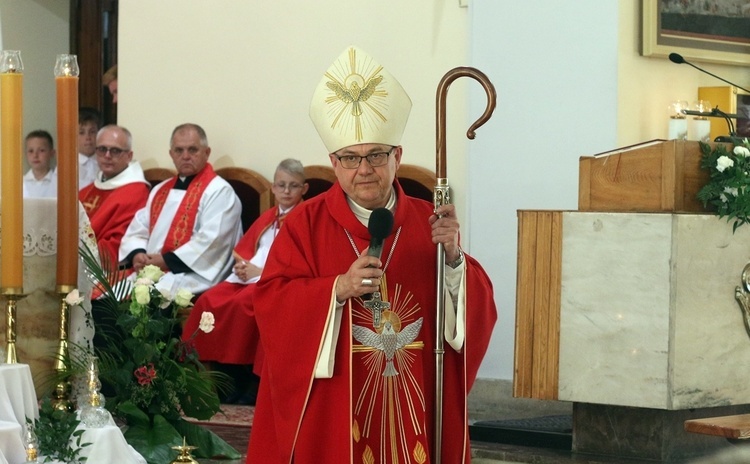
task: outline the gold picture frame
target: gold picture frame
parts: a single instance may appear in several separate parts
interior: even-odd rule
[[[668,12],[663,12],[663,4],[668,3],[673,5],[678,2],[664,0],[642,0],[641,42],[641,56],[667,57],[671,53],[678,53],[688,60],[744,66],[750,65],[750,17],[729,18],[708,13],[684,14]],[[720,8],[735,4],[735,0],[704,0],[700,3],[707,8],[713,7]],[[726,27],[740,32],[741,36],[717,35],[712,29]],[[670,28],[663,27],[665,20],[670,22]]]

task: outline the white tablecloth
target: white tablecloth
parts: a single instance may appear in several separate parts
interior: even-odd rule
[[[25,462],[25,452],[22,439],[26,418],[34,419],[38,418],[38,412],[37,399],[29,365],[25,364],[1,364],[0,369],[0,464],[7,463],[13,464]]]

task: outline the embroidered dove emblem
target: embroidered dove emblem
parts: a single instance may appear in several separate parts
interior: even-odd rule
[[[360,87],[358,83],[354,82],[350,84],[349,90],[339,83],[334,81],[330,81],[326,83],[327,87],[332,90],[341,101],[347,104],[351,103],[352,107],[351,112],[353,116],[360,116],[363,112],[360,106],[360,102],[366,102],[373,94],[383,78],[382,76],[375,76],[367,81],[363,87]]]
[[[390,321],[384,321],[381,333],[378,333],[368,328],[356,325],[352,325],[352,333],[354,338],[362,344],[383,352],[386,360],[386,366],[382,375],[386,377],[390,377],[398,375],[393,363],[393,359],[396,351],[413,342],[416,338],[422,326],[423,318],[420,318],[403,328],[400,332],[396,332]]]

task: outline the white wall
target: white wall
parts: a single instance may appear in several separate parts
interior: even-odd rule
[[[136,155],[146,167],[171,165],[166,151],[172,127],[188,120],[204,125],[214,150],[212,161],[218,166],[237,165],[251,168],[270,178],[278,159],[292,155],[306,164],[326,164],[325,151],[307,116],[310,96],[323,71],[348,44],[355,44],[370,52],[396,75],[413,100],[414,106],[404,139],[406,162],[435,169],[435,90],[442,75],[454,66],[473,65],[487,73],[498,91],[498,109],[491,120],[470,143],[463,136],[469,124],[484,110],[485,98],[480,86],[465,78],[452,84],[448,98],[448,174],[456,202],[463,214],[463,243],[483,262],[493,280],[500,317],[489,352],[480,371],[480,378],[512,379],[515,311],[516,209],[573,209],[577,208],[578,157],[667,135],[666,104],[673,99],[694,100],[699,85],[721,85],[706,75],[663,59],[638,56],[640,1],[584,0],[575,2],[471,0],[467,9],[454,0],[424,0],[371,2],[326,0],[314,2],[271,2],[176,0],[128,0],[120,3],[120,98],[118,121],[133,131]],[[706,69],[741,84],[748,82],[747,68],[705,64]]]
[[[472,4],[472,64],[491,75],[498,92],[499,103],[494,119],[494,130],[481,134],[472,145],[469,159],[471,236],[472,250],[489,272],[493,280],[500,318],[492,340],[491,353],[482,365],[480,377],[512,379],[515,311],[517,209],[576,209],[577,200],[578,156],[611,149],[616,145],[618,16],[616,3],[598,0],[513,2],[512,8],[505,2],[475,0]]]
[[[205,127],[213,152],[211,160],[215,166],[236,165],[253,169],[270,179],[279,160],[295,156],[305,164],[329,164],[327,153],[308,117],[309,104],[314,88],[327,68],[347,46],[355,44],[369,52],[398,78],[414,103],[404,139],[404,162],[434,168],[435,134],[434,102],[436,85],[447,69],[466,64],[468,11],[453,1],[415,0],[408,1],[390,0],[376,2],[321,0],[313,2],[281,1],[270,2],[181,0],[128,0],[119,3],[119,98],[118,121],[133,132],[135,155],[147,167],[172,165],[167,153],[170,133],[177,124],[193,121]],[[456,101],[465,101],[459,85]],[[465,109],[460,105],[452,110],[460,115]]]
[[[0,29],[2,36],[1,49],[20,50],[24,68],[23,108],[24,114],[23,120],[24,134],[36,129],[44,129],[51,133],[56,143],[56,95],[54,75],[56,54],[69,53],[69,2],[54,0],[0,0]]]

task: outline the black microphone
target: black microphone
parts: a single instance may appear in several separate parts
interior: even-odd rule
[[[692,67],[698,70],[722,81],[738,88],[746,92],[750,93],[750,91],[738,85],[720,77],[697,66],[685,60],[680,54],[676,53],[670,53],[668,57],[671,62],[678,64],[687,64]]]
[[[373,210],[368,221],[368,230],[371,236],[368,252],[368,256],[373,256],[380,259],[382,253],[383,243],[384,239],[390,235],[393,225],[394,220],[393,215],[389,209],[385,208],[378,208]]]
[[[371,236],[368,252],[368,256],[372,256],[380,259],[382,252],[384,239],[390,235],[393,225],[394,220],[393,215],[389,209],[385,208],[376,208],[371,214],[368,223],[368,230]],[[365,294],[361,296],[365,300],[370,300],[373,294]]]

